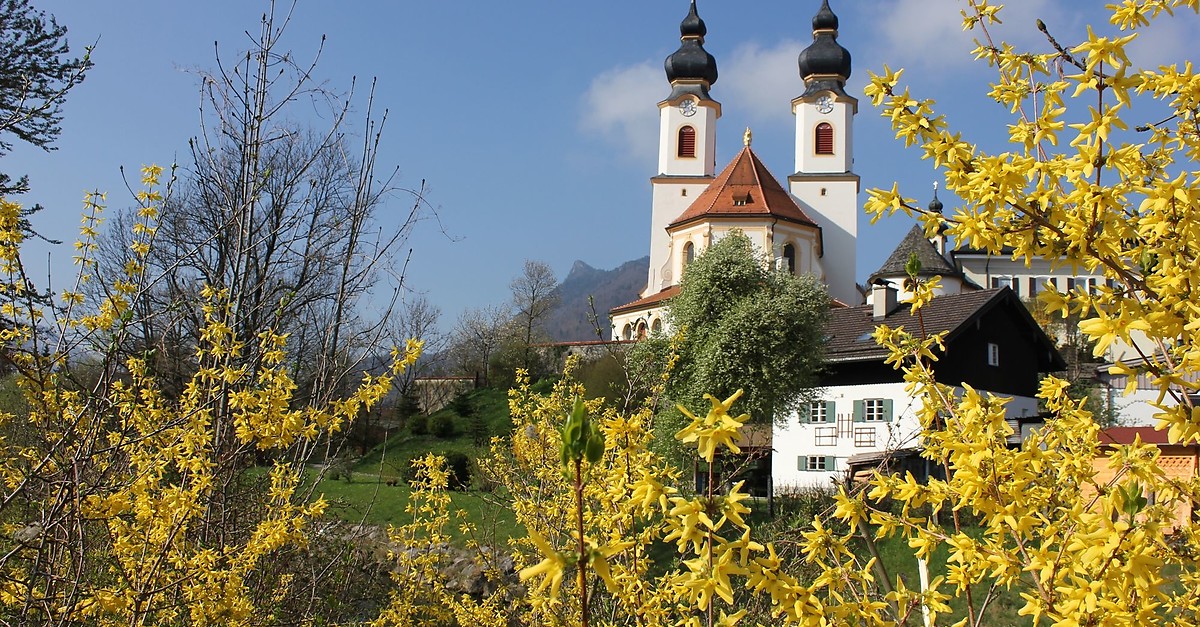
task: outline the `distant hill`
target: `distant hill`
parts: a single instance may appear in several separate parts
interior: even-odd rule
[[[611,308],[637,300],[640,291],[645,287],[649,261],[649,256],[627,262],[612,270],[599,270],[577,260],[568,275],[555,289],[560,303],[545,328],[554,341],[581,341],[596,340],[597,336],[593,325],[589,320],[590,311],[588,297],[592,296],[595,310],[606,339],[610,336],[608,313]]]

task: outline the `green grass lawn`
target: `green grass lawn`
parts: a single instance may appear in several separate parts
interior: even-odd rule
[[[404,524],[411,521],[411,516],[405,512],[410,496],[410,488],[402,481],[390,486],[375,475],[355,472],[353,481],[323,479],[317,484],[314,494],[323,495],[329,503],[328,514],[349,522],[383,526]],[[489,500],[490,495],[476,490],[450,492],[452,516],[456,512],[463,512],[463,519],[474,525],[477,530],[476,538],[483,544],[503,545],[509,537],[525,534],[516,524],[512,512],[505,508],[493,505]],[[467,537],[462,532],[457,518],[453,518],[446,530],[456,542],[466,543]]]
[[[426,418],[426,421],[449,421],[454,427],[452,433],[443,437],[427,434],[415,434],[407,429],[399,430],[354,463],[350,481],[325,477],[316,487],[315,494],[324,494],[330,505],[329,514],[350,522],[384,526],[402,524],[411,520],[405,509],[409,501],[410,491],[405,478],[405,467],[411,459],[430,453],[445,455],[454,452],[465,454],[472,461],[487,451],[476,446],[477,433],[471,433],[470,419],[460,415],[448,406]],[[471,489],[450,492],[452,512],[462,512],[464,520],[474,525],[479,532],[481,542],[488,544],[502,543],[514,535],[525,533],[518,529],[511,511],[493,504],[490,494],[475,489],[479,484],[477,470],[472,463]],[[487,436],[508,434],[510,427],[506,391],[480,388],[467,394],[467,399],[477,427],[483,425]],[[456,517],[447,530],[457,543],[466,541]]]
[[[919,590],[920,584],[917,559],[903,537],[892,537],[876,543],[882,561],[885,565],[890,579],[894,585],[898,576],[902,578],[906,587],[912,590]],[[1003,627],[1029,624],[1029,617],[1021,617],[1016,613],[1026,603],[1021,599],[1019,587],[1015,586],[1011,589],[1001,587],[996,589],[985,610],[986,623],[990,627]],[[946,573],[945,565],[949,552],[947,546],[943,544],[936,548],[928,561],[929,576],[931,580]],[[938,623],[950,624],[966,616],[966,597],[952,598],[949,603],[953,610],[951,617],[939,617]],[[971,588],[973,599],[977,612],[988,594],[989,586],[980,584]],[[974,537],[982,536],[982,531],[977,528],[966,528],[965,532]],[[954,587],[944,584],[941,588],[943,593],[954,594]],[[920,624],[920,616],[910,617],[910,624]],[[867,549],[862,545],[862,555],[867,555]]]

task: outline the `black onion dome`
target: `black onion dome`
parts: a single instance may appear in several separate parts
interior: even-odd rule
[[[942,202],[937,198],[936,187],[935,189],[933,198],[928,205],[928,210],[931,212],[940,214],[943,210],[944,206]]]
[[[702,38],[708,33],[704,22],[699,16],[696,7],[695,1],[693,0],[690,7],[689,13],[680,25],[681,38],[692,37],[698,37]]]
[[[851,54],[837,42],[838,19],[828,5],[828,0],[824,0],[821,7],[812,20],[814,41],[800,53],[798,60],[799,73],[804,80],[813,75],[838,76],[844,81],[851,76]]]
[[[677,80],[702,80],[710,86],[715,84],[718,75],[715,58],[702,47],[707,30],[703,20],[698,16],[695,0],[693,0],[688,14],[680,25],[681,44],[679,49],[666,58],[664,65],[667,77],[671,83]]]
[[[828,0],[824,0],[819,10],[812,20],[812,26],[814,31],[825,30],[837,30],[839,26],[839,22],[837,17],[832,11],[828,4]]]

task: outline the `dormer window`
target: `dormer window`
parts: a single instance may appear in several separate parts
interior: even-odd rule
[[[834,155],[834,138],[832,125],[826,122],[823,122],[817,125],[815,133],[815,142],[816,154],[821,155]]]
[[[678,133],[678,145],[677,156],[683,158],[694,158],[696,155],[696,133],[694,128],[690,126],[683,126]]]
[[[747,193],[734,196],[733,201],[734,206],[744,206],[752,203],[752,196],[748,191]]]

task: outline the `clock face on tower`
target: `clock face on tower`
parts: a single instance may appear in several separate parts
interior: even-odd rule
[[[818,111],[823,114],[829,114],[833,109],[833,99],[829,94],[825,94],[816,99],[816,106]]]
[[[692,117],[697,111],[696,101],[688,99],[682,102],[679,106],[681,114],[686,117]]]

